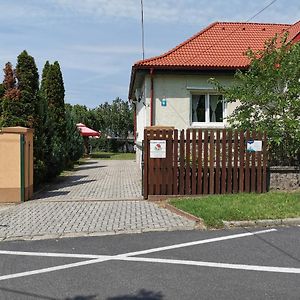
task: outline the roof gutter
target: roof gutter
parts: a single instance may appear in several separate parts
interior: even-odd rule
[[[129,101],[133,99],[132,94],[132,92],[134,85],[136,74],[136,68],[133,66],[132,68],[130,82],[129,90],[128,99]]]
[[[154,95],[154,81],[153,76],[154,70],[152,67],[150,70],[151,89],[150,92],[150,126],[153,126],[153,111]]]

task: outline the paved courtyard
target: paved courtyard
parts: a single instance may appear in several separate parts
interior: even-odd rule
[[[66,177],[58,183],[51,186],[46,190],[35,195],[34,199],[42,199],[47,201],[68,200],[66,201],[83,200],[120,200],[129,199],[133,200],[142,199],[141,192],[141,172],[134,161],[128,160],[87,160],[84,164],[78,167],[77,171]]]
[[[143,200],[141,196],[141,174],[134,161],[104,161],[90,160],[85,164],[81,165],[76,171],[34,196],[34,200],[0,210],[0,240],[31,239],[57,238],[62,237],[107,235],[121,233],[133,233],[151,231],[161,231],[191,229],[195,228],[195,222],[188,220],[165,209],[156,204]]]

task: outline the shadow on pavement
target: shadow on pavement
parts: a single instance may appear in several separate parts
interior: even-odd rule
[[[96,300],[96,298],[94,298],[98,295],[92,295],[86,296],[80,295],[72,297],[62,298],[54,298],[52,297],[29,292],[12,289],[1,287],[0,286],[0,291],[6,292],[23,296],[25,300],[26,299],[29,297],[46,300],[57,300],[61,299],[68,300]],[[13,295],[11,295],[11,297],[4,299],[14,299]]]
[[[57,300],[57,298],[54,298],[38,294],[32,293],[27,292],[23,291],[16,290],[2,287],[0,287],[0,291],[6,292],[10,293],[24,296],[24,300],[25,299],[28,297],[32,297],[37,299],[52,300]],[[14,297],[12,294],[11,297],[4,299],[14,299]]]
[[[78,164],[76,165],[78,166],[85,165],[98,164],[98,161],[82,161]]]
[[[32,200],[36,200],[41,199],[55,197],[64,196],[70,193],[69,191],[47,191],[45,192],[41,193],[43,194],[37,195],[37,196],[32,198]]]
[[[40,191],[35,193],[32,198],[32,200],[34,200],[53,197],[66,195],[71,192],[69,191],[59,191],[59,189],[80,185],[96,181],[95,179],[85,180],[81,180],[88,177],[87,175],[70,175],[72,176],[67,176],[58,182],[55,182],[50,185],[45,187],[44,189]]]
[[[69,298],[70,297],[63,299],[66,300],[97,300],[96,295],[93,295],[89,296],[77,296]]]
[[[114,297],[110,297],[106,299],[109,300],[161,300],[163,299],[163,295],[162,292],[158,292],[148,291],[144,289],[142,289],[135,295],[122,295]]]
[[[98,166],[82,166],[81,168],[81,166],[75,169],[75,171],[87,170],[92,169],[96,169],[100,168],[107,167],[107,165],[100,165],[102,166],[96,165]]]

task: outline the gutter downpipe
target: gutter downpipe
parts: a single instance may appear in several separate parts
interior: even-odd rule
[[[134,142],[136,142],[136,137],[137,123],[136,108],[136,103],[133,103],[134,107]]]
[[[153,109],[154,93],[154,87],[153,76],[154,70],[152,67],[150,70],[151,85],[150,102],[150,126],[153,126]]]

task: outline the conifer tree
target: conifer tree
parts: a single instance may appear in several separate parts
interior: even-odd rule
[[[73,108],[71,104],[67,104],[65,105],[66,111],[66,125],[67,137],[65,142],[67,155],[66,161],[67,167],[72,167],[74,162],[80,159],[84,153],[83,138],[81,137],[79,132],[76,126],[75,115],[73,112]]]
[[[38,95],[39,89],[39,77],[37,68],[35,62],[34,58],[31,56],[25,50],[17,57],[16,74],[17,82],[20,93],[20,99],[22,103],[22,114],[25,120],[24,126],[37,129],[39,128],[39,99]],[[39,136],[37,132],[35,132],[35,136]]]
[[[47,168],[48,176],[53,177],[59,174],[64,169],[66,162],[66,149],[65,145],[66,137],[66,119],[64,99],[65,90],[62,75],[58,61],[53,64],[46,63],[43,72],[41,92],[47,104],[47,116],[48,114],[46,135],[47,151],[45,158]]]
[[[45,110],[45,104],[39,90],[39,77],[38,70],[36,66],[34,58],[30,56],[25,50],[18,56],[16,68],[16,75],[18,87],[20,94],[20,99],[22,106],[22,115],[25,120],[23,126],[35,129],[34,130],[34,181],[36,186],[45,179],[46,167],[44,161],[46,143],[45,142],[45,126],[44,126],[47,113]]]

